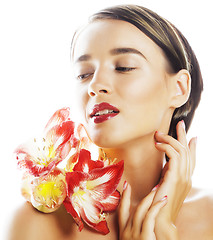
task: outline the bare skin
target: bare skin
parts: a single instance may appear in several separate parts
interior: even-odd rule
[[[187,101],[190,91],[190,75],[187,70],[183,69],[176,74],[168,73],[169,65],[161,49],[144,34],[134,26],[126,22],[115,20],[102,20],[90,24],[82,31],[77,40],[73,53],[75,76],[79,81],[79,102],[81,106],[83,121],[89,136],[93,142],[104,150],[108,157],[121,159],[125,161],[124,173],[118,189],[122,194],[120,206],[116,212],[108,216],[108,223],[110,232],[106,237],[96,233],[85,226],[84,230],[80,234],[72,218],[62,206],[58,211],[50,214],[43,214],[36,211],[30,204],[26,204],[18,212],[11,230],[11,240],[40,239],[118,239],[122,240],[131,239],[141,239],[145,240],[158,239],[184,239],[213,239],[213,233],[213,201],[211,195],[196,189],[191,189],[191,178],[195,165],[196,138],[187,141],[183,122],[177,124],[177,140],[167,135],[171,119],[174,109],[181,106]],[[90,117],[89,113],[94,104],[107,102],[117,107],[120,111],[117,116],[100,124],[95,124]],[[164,162],[165,152],[170,159],[162,179],[162,170]],[[160,186],[152,192],[153,187],[161,180]],[[123,192],[123,185],[125,180],[128,184]],[[165,234],[166,230],[171,233],[168,238]],[[134,226],[139,226],[141,230],[135,229]],[[137,53],[129,49],[136,49]]]
[[[84,239],[112,239],[110,240],[118,239],[118,231],[117,213],[114,213],[109,216],[107,220],[110,230],[109,234],[105,236],[95,233],[85,226],[85,228],[80,233],[72,218],[66,211],[63,206],[55,212],[50,214],[44,214],[39,212],[32,207],[30,203],[25,203],[17,212],[14,223],[11,227],[10,237],[7,239],[14,240],[25,240],[43,239],[47,240],[49,239],[53,240]],[[196,189],[192,189],[189,196],[184,203],[178,216],[176,224],[181,240],[187,240],[192,239],[197,240],[206,239],[204,240],[212,239],[213,235],[212,225],[213,219],[212,214],[213,210],[212,197],[208,192]]]

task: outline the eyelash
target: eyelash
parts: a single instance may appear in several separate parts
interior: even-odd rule
[[[116,67],[115,70],[119,72],[129,72],[137,68],[129,67]],[[77,79],[82,80],[83,80],[91,76],[92,75],[94,74],[92,73],[88,73],[86,74],[82,74],[77,77]]]
[[[89,77],[89,76],[93,74],[94,73],[88,73],[86,74],[82,74],[77,77],[77,79],[81,80],[85,80],[84,79]]]
[[[128,72],[133,70],[136,68],[128,67],[116,67],[116,70],[120,72]]]

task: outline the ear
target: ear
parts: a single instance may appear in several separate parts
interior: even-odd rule
[[[180,107],[185,104],[188,100],[191,90],[191,78],[190,73],[185,69],[183,69],[181,70],[173,76],[173,79],[171,79],[173,84],[172,91],[171,107],[177,108]]]

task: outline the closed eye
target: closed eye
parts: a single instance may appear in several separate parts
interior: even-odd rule
[[[116,67],[115,70],[119,72],[129,72],[137,68],[129,67]],[[86,74],[81,74],[77,76],[77,79],[82,80],[89,78],[92,74],[93,76],[93,73],[84,73]]]
[[[129,67],[116,67],[115,71],[116,70],[120,72],[128,72],[133,70],[137,68]]]
[[[91,76],[93,73],[85,73],[87,74],[82,74],[77,76],[77,79],[82,80],[83,80]]]

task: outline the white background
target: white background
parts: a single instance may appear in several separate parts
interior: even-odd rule
[[[196,187],[212,188],[213,176],[212,135],[213,131],[212,124],[213,85],[212,72],[213,41],[212,26],[212,2],[207,0],[199,1],[181,0],[177,1],[165,0],[131,0],[84,1],[58,0],[5,0],[0,2],[0,123],[0,156],[1,160],[0,177],[0,229],[0,233],[4,233],[11,216],[19,205],[24,201],[20,194],[20,177],[16,168],[16,163],[12,156],[13,151],[18,145],[34,135],[42,129],[53,112],[58,108],[75,104],[75,94],[72,85],[73,81],[71,73],[70,60],[70,45],[73,33],[80,25],[86,21],[87,17],[98,10],[112,5],[129,3],[142,5],[155,11],[175,24],[183,33],[189,41],[196,54],[201,66],[204,80],[205,88],[200,106],[196,115],[188,137],[198,136],[197,164],[193,180]]]

